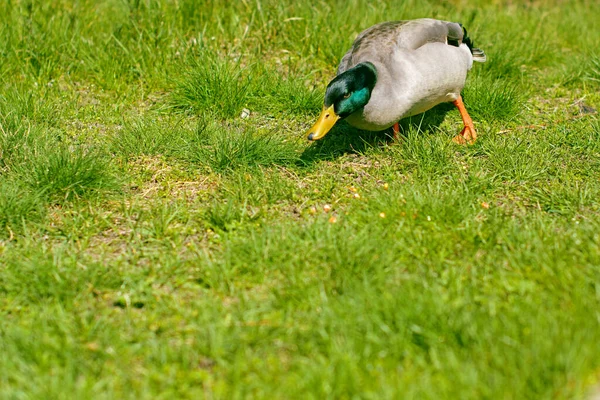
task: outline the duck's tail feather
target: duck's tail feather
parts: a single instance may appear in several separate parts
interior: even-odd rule
[[[483,50],[480,49],[475,47],[471,39],[467,34],[467,30],[460,24],[463,30],[463,37],[462,42],[468,46],[473,56],[473,60],[479,62],[484,62],[488,59],[487,58]]]
[[[473,56],[473,60],[479,62],[485,62],[487,59],[486,55],[483,50],[482,50],[478,48],[471,48],[471,52]]]

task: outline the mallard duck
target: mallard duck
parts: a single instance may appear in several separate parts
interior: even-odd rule
[[[473,61],[486,62],[484,51],[474,47],[464,28],[458,23],[432,19],[417,19],[415,20],[386,22],[370,27],[358,35],[351,48],[343,57],[339,65],[336,76],[327,86],[322,113],[308,133],[308,140],[317,140],[323,138],[338,120],[344,119],[351,125],[362,130],[381,131],[393,127],[394,137],[399,133],[398,120],[421,113],[443,102],[452,102],[458,108],[465,127],[453,140],[461,144],[475,142],[477,137],[474,125],[463,103],[460,93],[465,83],[467,71],[471,69]]]

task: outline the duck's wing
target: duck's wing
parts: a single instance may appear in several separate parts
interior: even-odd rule
[[[373,26],[365,30],[358,35],[349,51],[343,57],[339,65],[337,73],[338,75],[362,61],[369,59],[374,60],[379,60],[384,55],[394,50],[404,26],[413,21],[391,21],[381,23]]]
[[[463,43],[468,45],[476,61],[485,61],[485,54],[479,49],[473,48],[471,40],[467,36],[462,24],[432,19],[416,19],[416,20],[384,22],[373,26],[362,32],[355,40],[352,47],[343,57],[338,68],[338,75],[360,62],[369,60],[374,61],[385,61],[392,54],[399,49],[415,50],[428,43],[439,42],[458,47]]]

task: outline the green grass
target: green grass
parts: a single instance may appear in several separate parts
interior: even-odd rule
[[[600,366],[600,122],[594,111],[600,109],[597,8],[593,2],[488,2],[378,1],[314,2],[304,1],[213,2],[206,0],[77,1],[10,0],[0,3],[0,197],[0,399],[150,398],[245,398],[586,399],[599,390]],[[489,62],[473,66],[463,96],[481,137],[474,146],[457,146],[449,140],[462,128],[457,111],[445,105],[404,121],[402,142],[392,145],[385,133],[360,132],[341,122],[322,142],[307,143],[304,134],[321,110],[323,92],[340,59],[360,30],[382,20],[432,17],[463,22],[477,46],[485,50]]]

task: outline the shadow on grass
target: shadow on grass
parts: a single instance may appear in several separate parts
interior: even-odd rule
[[[373,132],[356,129],[344,121],[340,121],[325,138],[306,148],[300,157],[300,162],[304,165],[309,165],[315,162],[326,160],[333,160],[346,154],[361,154],[372,148],[381,148],[394,142],[391,128],[385,131]],[[406,140],[406,133],[412,131],[419,132],[419,134],[438,134],[440,126],[443,122],[448,112],[455,108],[451,103],[443,103],[426,112],[400,121],[401,133],[401,140]]]

